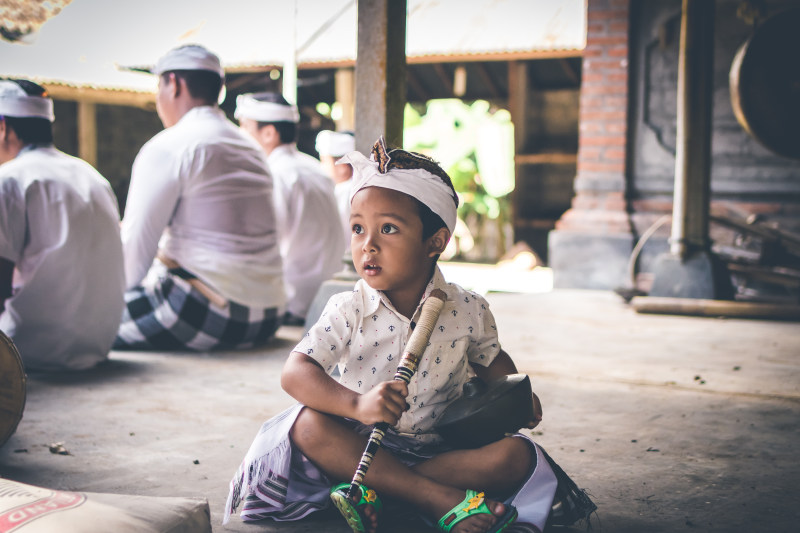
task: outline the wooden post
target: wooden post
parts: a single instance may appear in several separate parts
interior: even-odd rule
[[[78,133],[78,153],[79,157],[93,166],[97,167],[97,135],[96,112],[96,104],[79,100],[77,121]]]
[[[341,107],[341,118],[336,121],[336,127],[338,131],[353,131],[355,128],[355,77],[353,68],[341,68],[336,70],[335,75],[335,100]]]
[[[528,64],[523,61],[510,61],[508,65],[508,76],[509,98],[508,107],[514,129],[515,179],[515,187],[512,193],[511,211],[510,215],[513,231],[518,228],[518,215],[521,209],[519,204],[522,197],[523,180],[521,180],[522,165],[518,156],[525,152],[525,142],[527,138],[527,113],[529,96],[528,77]]]
[[[405,0],[358,0],[358,34],[357,59],[355,73],[356,83],[355,130],[356,149],[368,154],[374,142],[380,135],[384,135],[388,143],[393,146],[402,146],[403,134],[403,116],[406,99],[406,69],[405,46],[407,13]]]

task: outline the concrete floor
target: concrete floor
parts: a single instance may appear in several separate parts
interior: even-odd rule
[[[800,324],[789,322],[639,315],[611,292],[558,290],[536,294],[489,293],[488,297],[498,322],[501,341],[521,370],[528,373],[544,406],[544,420],[536,432],[536,438],[572,477],[591,494],[599,509],[592,521],[596,531],[626,533],[688,531],[789,533],[800,528],[800,484]],[[223,528],[221,518],[229,481],[262,422],[294,402],[279,388],[279,374],[285,357],[303,333],[301,328],[283,327],[270,347],[237,353],[191,354],[113,352],[109,363],[81,375],[29,376],[27,406],[17,431],[0,450],[0,476],[49,488],[108,493],[206,498],[210,505],[214,531],[261,532],[348,532],[341,517],[333,513],[291,524],[243,524],[236,516]],[[381,530],[390,533],[419,531],[419,527],[395,522]],[[51,454],[47,445],[61,441],[71,455]]]

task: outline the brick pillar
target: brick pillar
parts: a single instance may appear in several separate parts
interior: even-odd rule
[[[580,103],[577,173],[574,184],[575,194],[571,207],[556,224],[556,229],[549,236],[550,264],[554,271],[554,280],[557,287],[613,288],[625,282],[627,260],[632,246],[632,235],[626,207],[626,149],[627,143],[629,6],[630,0],[588,0],[587,25],[587,40],[583,58]]]

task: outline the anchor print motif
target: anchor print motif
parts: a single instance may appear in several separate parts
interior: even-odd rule
[[[388,361],[392,361],[393,359],[393,358],[392,354],[389,354],[387,358]]]
[[[359,355],[357,358],[358,361],[362,361],[363,359],[363,355]]]
[[[457,341],[453,340],[450,347],[453,348],[455,348],[456,344],[456,342]]]
[[[391,325],[388,327],[389,331],[393,332],[395,330],[395,326],[393,325]]]
[[[330,327],[332,326],[327,326],[324,328],[325,332],[330,332],[332,328]]]
[[[453,316],[456,317],[458,313],[457,310],[454,309],[451,311]]]

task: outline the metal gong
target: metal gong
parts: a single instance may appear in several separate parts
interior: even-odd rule
[[[0,330],[0,448],[13,435],[22,416],[26,397],[26,378],[20,356],[15,346],[9,337]]]
[[[800,160],[800,62],[797,55],[800,48],[800,8],[793,8],[775,14],[760,24],[754,33],[737,51],[730,70],[729,77],[732,106],[738,122],[748,133],[768,149],[781,156]]]

